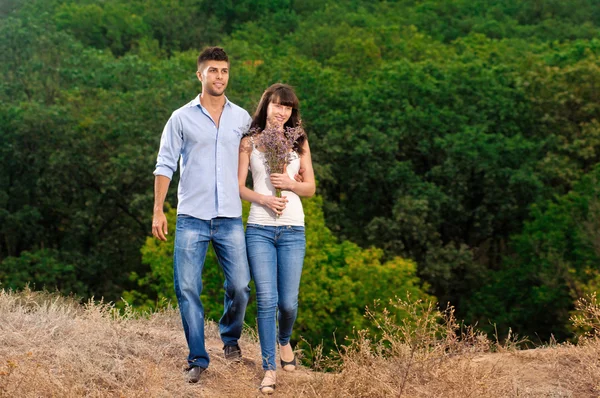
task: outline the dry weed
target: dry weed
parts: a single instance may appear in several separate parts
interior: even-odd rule
[[[125,397],[150,396],[154,397],[217,396],[248,396],[248,392],[255,391],[259,380],[254,362],[231,365],[222,358],[222,348],[215,323],[207,323],[206,335],[209,340],[208,349],[213,361],[202,386],[185,384],[184,372],[187,350],[178,312],[171,307],[152,314],[138,314],[126,306],[124,311],[118,312],[112,304],[90,301],[82,305],[59,296],[27,290],[19,293],[1,291],[0,296],[0,395],[9,397]],[[242,344],[246,355],[258,357],[256,342],[245,337],[250,334],[246,332]],[[223,383],[223,380],[235,380],[235,383]]]
[[[584,338],[600,337],[600,305],[597,299],[596,292],[586,297],[580,298],[576,303],[576,310],[570,319],[576,331]]]
[[[90,301],[82,305],[71,298],[27,290],[17,293],[0,290],[0,397],[256,397],[262,376],[259,348],[254,330],[245,330],[241,343],[245,360],[238,364],[227,363],[222,357],[222,348],[216,324],[208,322],[206,326],[207,347],[211,357],[211,365],[198,385],[186,384],[183,372],[187,350],[178,312],[170,306],[152,314],[139,314],[127,306],[119,313],[112,304]],[[600,393],[600,338],[590,333],[576,346],[567,344],[532,350],[517,350],[515,344],[492,342],[476,330],[457,324],[452,307],[442,313],[433,304],[396,299],[389,303],[390,311],[378,305],[367,312],[378,333],[359,331],[333,357],[324,358],[320,346],[313,351],[317,369],[334,369],[327,373],[300,368],[294,373],[279,371],[276,396],[288,397],[597,397]],[[579,326],[597,331],[599,309],[594,297],[580,303]]]
[[[580,347],[567,344],[536,350],[518,350],[523,340],[511,333],[510,338],[503,342],[489,340],[486,336],[471,327],[462,326],[456,320],[452,306],[442,312],[431,303],[397,299],[389,302],[391,310],[375,308],[367,311],[367,316],[372,319],[377,329],[377,334],[360,331],[338,353],[337,372],[331,377],[318,380],[322,397],[490,397],[598,397],[599,344],[597,339]],[[585,349],[585,359],[576,360],[581,354]],[[392,313],[402,314],[401,319],[396,319]]]

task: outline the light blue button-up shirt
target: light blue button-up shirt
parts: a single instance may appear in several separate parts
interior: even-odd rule
[[[247,111],[226,99],[218,128],[209,113],[200,103],[199,95],[193,101],[173,112],[163,131],[154,175],[162,175],[171,179],[179,161],[181,174],[178,190],[178,200],[177,213],[192,216],[206,221],[216,217],[241,217],[242,211],[237,175],[240,139],[250,126],[251,118]]]

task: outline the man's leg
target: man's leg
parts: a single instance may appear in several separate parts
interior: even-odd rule
[[[221,337],[225,346],[236,346],[241,335],[245,312],[249,297],[250,289],[248,285],[250,281],[250,275],[247,258],[245,242],[245,236],[241,217],[237,218],[216,218],[212,220],[212,241],[214,249],[225,276],[224,289],[225,289],[224,312],[219,322]]]
[[[176,228],[174,255],[174,285],[181,315],[185,334],[189,349],[188,363],[190,367],[196,367],[207,368],[209,364],[209,356],[205,349],[204,326],[204,310],[200,298],[202,287],[202,272],[205,258],[210,238],[210,221],[201,220],[188,216],[178,216]]]

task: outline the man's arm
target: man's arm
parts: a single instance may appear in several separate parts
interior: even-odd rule
[[[170,182],[168,177],[161,175],[156,175],[154,188],[155,196],[153,215],[152,232],[154,236],[161,240],[166,241],[166,235],[168,235],[168,226],[166,217],[164,213],[164,204]]]
[[[153,212],[152,232],[154,236],[161,240],[166,241],[166,236],[168,233],[166,217],[164,213],[164,204],[172,176],[176,170],[181,151],[183,140],[181,121],[173,115],[165,126],[162,134],[160,147],[158,155],[156,168],[154,172],[155,178],[154,190],[155,198]]]

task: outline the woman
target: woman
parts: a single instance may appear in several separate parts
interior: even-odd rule
[[[263,148],[256,146],[260,132],[266,129],[275,129],[283,135],[286,127],[296,128],[300,123],[298,98],[290,86],[282,84],[274,84],[264,92],[253,118],[250,135],[243,138],[240,149],[238,176],[241,199],[252,202],[246,230],[246,240],[249,263],[256,288],[258,311],[258,327],[263,367],[265,374],[260,387],[261,392],[269,394],[274,391],[276,383],[276,339],[279,345],[281,367],[287,371],[295,371],[296,359],[290,343],[290,338],[297,313],[299,287],[306,245],[304,229],[304,215],[300,196],[309,197],[315,193],[315,181],[308,141],[305,134],[296,140],[284,173],[267,174]],[[245,184],[249,167],[252,173],[253,189],[247,188]],[[295,181],[294,176],[303,168],[301,181]],[[281,198],[275,197],[276,188],[282,190]],[[279,331],[276,326],[276,314],[278,309]]]

